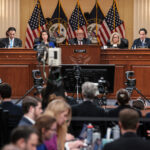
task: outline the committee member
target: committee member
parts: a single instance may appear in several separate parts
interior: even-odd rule
[[[79,28],[80,29],[76,30],[76,38],[72,39],[69,40],[69,44],[74,45],[80,45],[91,44],[90,40],[88,38],[84,38],[84,31],[83,30]]]
[[[112,142],[105,145],[103,149],[104,150],[146,150],[150,149],[150,142],[147,141],[137,136],[136,132],[138,127],[139,127],[139,115],[137,111],[127,108],[129,109],[125,109],[121,111],[120,110],[119,119],[119,124],[122,136],[118,139]]]
[[[36,38],[34,41],[34,48],[36,51],[38,47],[36,46],[41,45],[48,47],[49,49],[49,47],[54,48],[55,47],[55,43],[54,42],[50,40],[50,36],[48,31],[47,30],[43,30],[40,35],[40,38]]]
[[[145,28],[141,28],[139,31],[139,38],[134,40],[133,45],[132,43],[132,47],[133,49],[138,48],[150,48],[150,38],[145,37],[147,36],[147,30]]]
[[[106,45],[107,45],[108,48],[118,48],[123,49],[124,48],[128,49],[128,40],[126,39],[121,38],[119,33],[117,32],[115,32],[111,34],[110,39],[111,40],[108,40]]]
[[[5,46],[5,48],[21,47],[22,47],[22,42],[19,38],[15,38],[16,30],[14,27],[9,27],[7,31],[7,33],[8,37],[4,38],[3,38],[2,42]]]

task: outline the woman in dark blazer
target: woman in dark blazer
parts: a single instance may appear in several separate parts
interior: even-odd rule
[[[128,50],[128,40],[127,39],[123,39],[121,38],[119,33],[117,32],[115,32],[111,35],[110,40],[108,40],[106,45],[107,45],[108,48],[121,48],[119,49],[127,48]]]

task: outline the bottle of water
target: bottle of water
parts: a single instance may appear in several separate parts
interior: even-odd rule
[[[114,140],[119,138],[120,136],[120,129],[118,125],[115,125],[113,128],[113,138]]]
[[[87,127],[87,144],[90,145],[92,144],[93,136],[93,129],[94,129],[92,124],[90,122]]]

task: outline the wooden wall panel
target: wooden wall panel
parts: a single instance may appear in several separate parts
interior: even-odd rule
[[[12,95],[14,95],[18,97],[18,98],[24,95],[26,91],[26,90],[30,88],[29,75],[30,69],[29,71],[29,66],[27,65],[2,65],[1,63],[0,68],[0,76],[2,77],[2,81],[5,82],[9,83],[11,86],[12,87],[13,87],[12,91]]]
[[[136,87],[145,95],[149,97],[150,97],[150,91],[149,87],[150,83],[149,85],[150,73],[150,65],[132,65],[131,67],[134,72],[135,72],[135,77],[133,78],[137,79],[136,82]]]

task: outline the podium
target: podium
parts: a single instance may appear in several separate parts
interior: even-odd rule
[[[62,50],[62,64],[100,64],[100,46],[96,45],[60,45],[60,46]]]

